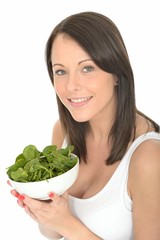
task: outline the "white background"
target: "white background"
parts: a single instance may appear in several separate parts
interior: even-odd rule
[[[160,97],[159,89],[160,73],[159,75],[160,63],[159,59],[160,53],[160,10],[158,0],[148,0],[144,1],[136,0],[132,1],[124,0],[84,0],[78,1],[70,0],[57,0],[59,1],[49,0],[0,0],[0,144],[1,148],[0,171],[0,218],[1,222],[0,239],[44,240],[39,232],[36,223],[27,216],[22,209],[17,206],[16,199],[10,195],[10,187],[6,184],[7,178],[5,172],[5,168],[13,163],[16,157],[27,144],[35,144],[40,150],[45,146],[50,144],[51,138],[52,126],[58,117],[54,91],[51,85],[46,68],[44,57],[44,51],[46,42],[49,35],[54,26],[61,20],[68,15],[82,11],[96,11],[104,14],[111,18],[117,25],[124,39],[129,55],[133,69],[135,78],[137,107],[155,120],[160,123],[160,113],[159,109]]]

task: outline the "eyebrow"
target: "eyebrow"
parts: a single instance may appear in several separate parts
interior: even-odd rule
[[[87,59],[83,60],[79,62],[78,61],[78,65],[79,65],[84,62],[89,61],[93,61],[93,59]],[[59,63],[56,63],[51,66],[54,67],[58,65],[59,66],[64,67],[64,65]]]
[[[59,63],[55,63],[57,64],[53,64],[52,67],[56,66],[56,65],[64,67],[65,66]]]
[[[79,62],[79,65],[82,63],[86,61],[93,61],[93,59],[89,58],[91,59],[86,59]]]

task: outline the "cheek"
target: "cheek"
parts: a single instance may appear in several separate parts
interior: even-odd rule
[[[100,86],[102,87],[98,89],[97,87],[98,93],[98,101],[102,103],[103,104],[105,104],[113,100],[114,97],[115,99],[115,88],[113,84],[111,83],[106,83]]]
[[[115,89],[113,82],[114,81],[109,81],[105,80],[107,81],[103,81],[101,85],[97,86],[97,89],[99,89],[99,92],[102,92],[106,94],[107,95],[112,95]]]
[[[62,84],[58,82],[59,83],[55,83],[54,88],[55,92],[59,98],[62,103],[66,106],[66,100],[67,102],[66,97],[66,92],[64,84]]]
[[[57,95],[60,96],[64,94],[65,92],[64,84],[61,82],[55,81],[54,84],[54,88]]]

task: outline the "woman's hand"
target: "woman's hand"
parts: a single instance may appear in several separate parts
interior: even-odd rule
[[[56,194],[52,193],[49,194],[49,199],[44,201],[33,199],[25,195],[20,195],[16,190],[12,189],[11,192],[12,195],[17,198],[17,202],[19,206],[23,208],[28,215],[38,223],[41,233],[47,237],[48,236],[56,236],[60,237],[60,234],[56,234],[57,230],[55,229],[61,229],[63,225],[62,226],[63,222],[65,227],[65,224],[66,220],[71,214],[68,206],[68,202],[67,200],[68,196],[67,192],[60,196]],[[10,182],[8,179],[7,183],[12,187]]]
[[[49,193],[49,200],[42,201],[40,200],[33,199],[25,195],[21,195],[16,192],[15,190],[11,190],[11,194],[16,197],[17,197],[17,201],[19,205],[19,206],[23,207],[26,213],[32,218],[40,225],[47,229],[58,232],[62,232],[62,226],[65,227],[68,220],[72,215],[69,208],[68,203],[68,196],[67,192],[66,192],[60,196],[59,196],[55,193]]]
[[[60,196],[55,193],[49,193],[49,200],[44,201],[33,199],[25,195],[18,194],[15,190],[11,190],[11,194],[16,197],[18,202],[19,206],[23,207],[26,213],[38,223],[41,233],[49,239],[58,239],[63,236],[71,240],[81,240],[86,239],[99,240],[101,239],[92,232],[78,219],[72,214],[69,208],[68,199],[68,193],[66,192]]]

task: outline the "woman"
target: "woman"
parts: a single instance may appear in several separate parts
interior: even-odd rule
[[[70,240],[102,239],[109,240],[128,240],[132,239],[139,240],[160,240],[160,234],[160,127],[154,121],[137,110],[135,102],[134,79],[129,59],[123,40],[118,29],[110,19],[100,13],[90,12],[82,12],[68,17],[58,24],[51,33],[46,46],[46,59],[48,71],[56,93],[60,119],[54,124],[52,142],[60,148],[68,144],[74,144],[75,152],[80,158],[80,168],[78,177],[76,181],[67,192],[60,196],[49,192],[50,201],[38,201],[17,193],[12,189],[12,194],[18,198],[18,204],[38,223],[41,233],[49,239],[59,239],[63,237]]]

